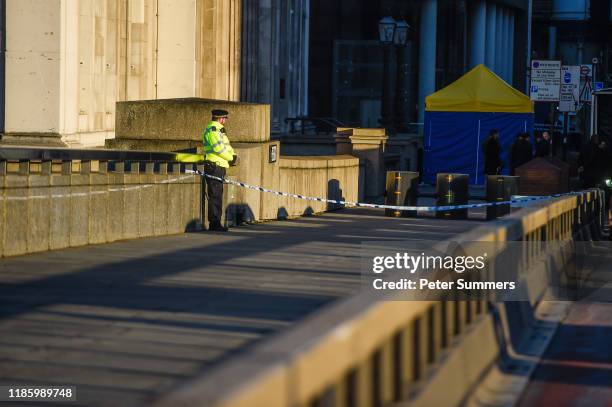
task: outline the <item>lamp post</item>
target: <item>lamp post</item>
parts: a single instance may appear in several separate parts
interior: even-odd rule
[[[398,132],[405,131],[407,126],[407,120],[410,114],[409,97],[409,92],[408,88],[409,80],[409,59],[408,34],[410,26],[404,19],[396,23],[394,37],[394,45],[398,48],[397,59],[397,69],[396,88],[397,90],[395,102],[395,127]]]
[[[393,46],[395,34],[396,24],[395,20],[391,17],[387,16],[382,18],[379,22],[379,39],[383,47],[383,86],[382,91],[381,114],[380,124],[389,129],[393,123],[393,80],[391,72],[391,54],[393,50]]]

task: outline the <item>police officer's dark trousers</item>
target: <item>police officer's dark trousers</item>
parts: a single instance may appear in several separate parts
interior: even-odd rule
[[[208,220],[210,226],[221,226],[223,189],[223,183],[220,181],[206,177],[208,208]],[[205,173],[221,178],[225,177],[226,169],[206,160],[204,165]]]

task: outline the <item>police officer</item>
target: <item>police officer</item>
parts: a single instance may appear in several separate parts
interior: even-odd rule
[[[231,165],[236,163],[237,158],[226,134],[224,126],[228,116],[228,112],[224,110],[212,110],[212,119],[209,123],[203,135],[203,141],[205,157],[205,161],[204,165],[205,173],[221,178],[225,177],[226,169]],[[208,204],[208,210],[209,230],[227,232],[228,229],[221,224],[223,187],[223,182],[206,177]]]

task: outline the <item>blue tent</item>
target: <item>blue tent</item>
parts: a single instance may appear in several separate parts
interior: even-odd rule
[[[491,129],[498,129],[504,167],[501,174],[509,174],[509,151],[518,133],[524,132],[533,133],[533,104],[527,96],[510,86],[483,65],[478,65],[455,82],[426,98],[426,108],[424,128],[424,151],[423,180],[427,183],[435,183],[437,173],[445,172],[469,174],[471,184],[482,184],[486,181],[483,173],[484,163],[484,144]]]

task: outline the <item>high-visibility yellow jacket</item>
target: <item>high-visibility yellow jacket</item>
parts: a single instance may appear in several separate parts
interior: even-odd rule
[[[208,125],[203,135],[203,140],[205,156],[205,161],[210,161],[224,168],[229,168],[229,162],[233,159],[234,151],[230,144],[229,140],[226,136],[224,126],[220,123],[216,121],[211,121]]]

